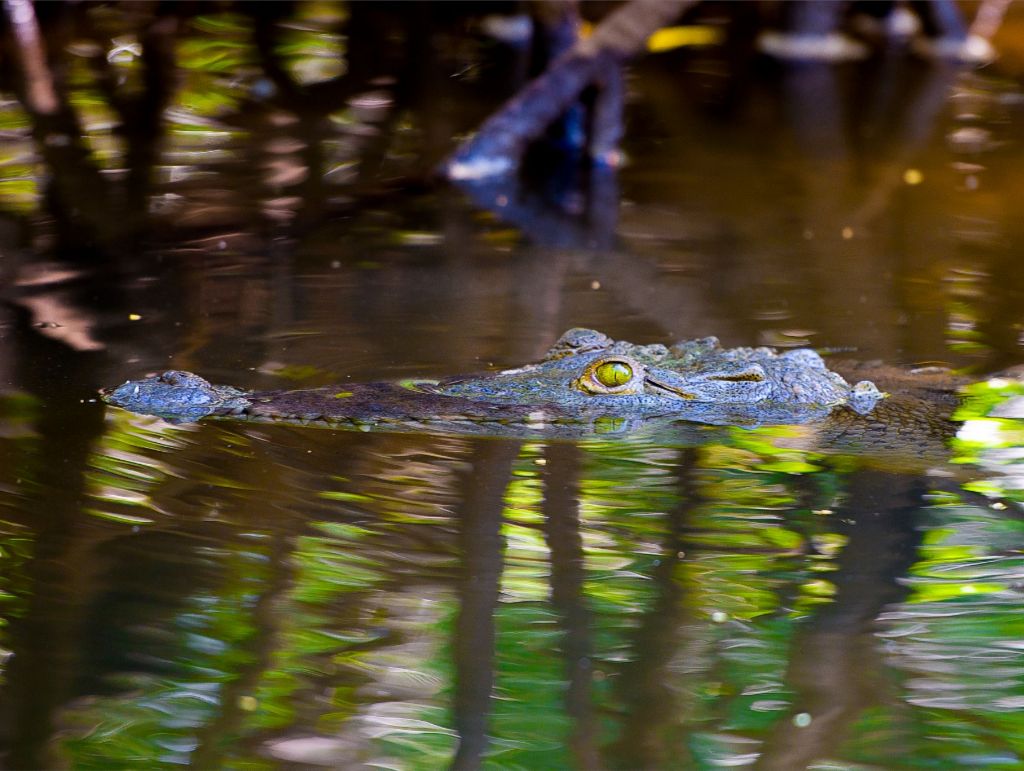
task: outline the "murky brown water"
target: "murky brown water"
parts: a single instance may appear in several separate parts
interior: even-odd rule
[[[219,157],[187,131],[171,134],[182,172],[168,175],[162,201],[179,209],[180,233],[114,267],[50,260],[44,223],[32,249],[13,227],[3,234],[4,305],[0,305],[0,733],[8,767],[387,768],[805,768],[1016,768],[1024,764],[1024,715],[1021,478],[1013,466],[1022,443],[1011,425],[949,452],[970,464],[890,464],[793,447],[784,429],[555,442],[368,433],[228,422],[175,426],[98,405],[95,390],[161,368],[191,369],[213,380],[251,388],[444,375],[536,359],[566,327],[589,326],[640,343],[717,334],[727,344],[806,345],[897,365],[944,363],[988,373],[1021,361],[1024,297],[1021,130],[1024,95],[1012,83],[905,62],[840,68],[763,66],[756,74],[732,74],[696,57],[686,65],[658,59],[635,69],[624,171],[508,199],[491,214],[477,206],[501,193],[383,185],[317,215],[300,203],[262,198],[271,225],[252,226],[255,194],[239,182],[253,139],[217,133]],[[256,135],[293,168],[294,147],[265,127]],[[386,162],[402,172],[414,165],[407,147]]]

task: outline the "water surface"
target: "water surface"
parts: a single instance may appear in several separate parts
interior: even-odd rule
[[[444,768],[1016,768],[1024,765],[1024,638],[1020,444],[1014,421],[976,420],[937,462],[909,445],[898,461],[818,447],[812,431],[717,429],[548,442],[221,422],[177,426],[101,406],[95,389],[171,366],[246,388],[448,375],[535,360],[567,327],[587,325],[640,344],[716,334],[727,344],[805,345],[898,366],[943,363],[985,374],[1020,362],[1024,276],[1021,266],[1022,94],[1012,83],[920,65],[772,68],[745,77],[698,58],[649,62],[635,72],[625,168],[499,200],[500,191],[381,185],[354,202],[283,200],[245,183],[255,137],[298,165],[278,129],[208,126],[202,143],[179,112],[162,191],[181,228],[125,265],[97,265],[47,253],[45,220],[33,245],[11,231],[1,268],[11,280],[0,313],[0,704],[6,766],[91,768]],[[447,140],[433,115],[410,144]],[[408,173],[420,160],[395,151],[383,168]],[[250,227],[258,207],[274,224]]]

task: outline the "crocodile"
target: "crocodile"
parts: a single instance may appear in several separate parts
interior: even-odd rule
[[[742,426],[797,424],[819,421],[838,410],[867,416],[885,396],[869,379],[850,385],[841,375],[829,369],[819,354],[806,348],[781,352],[768,348],[724,348],[715,337],[684,341],[668,346],[659,344],[639,345],[613,339],[595,330],[575,328],[563,334],[541,361],[514,369],[431,381],[381,382],[294,390],[250,391],[211,383],[194,373],[172,370],[129,382],[103,393],[105,402],[139,413],[155,415],[176,422],[189,422],[212,416],[392,427],[437,427],[469,433],[514,433],[521,426],[533,433],[572,434],[629,430],[654,420]]]

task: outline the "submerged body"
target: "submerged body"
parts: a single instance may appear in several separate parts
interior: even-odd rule
[[[126,383],[104,394],[105,401],[130,410],[180,422],[197,420],[208,415],[359,424],[398,423],[430,425],[562,426],[583,434],[587,426],[627,430],[655,418],[719,425],[799,424],[822,419],[840,407],[863,415],[871,412],[883,395],[869,380],[850,386],[842,376],[828,369],[818,353],[804,349],[780,353],[768,348],[723,349],[714,337],[671,345],[633,345],[584,328],[566,331],[541,362],[502,372],[404,384],[374,383],[288,391],[247,392],[228,386],[217,386],[192,373],[173,371]]]

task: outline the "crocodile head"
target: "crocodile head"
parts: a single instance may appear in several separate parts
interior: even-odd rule
[[[768,348],[722,348],[715,337],[683,342],[667,347],[659,344],[639,345],[614,340],[592,329],[572,329],[565,333],[539,363],[490,375],[442,380],[430,389],[435,393],[502,404],[553,404],[581,414],[621,414],[638,416],[698,413],[701,405],[743,405],[809,411],[828,409],[845,403],[857,412],[868,412],[883,395],[868,380],[851,387],[839,374],[829,371],[819,354],[806,349],[778,353]]]
[[[237,415],[263,419],[431,423],[451,421],[514,423],[525,421],[586,422],[607,417],[632,421],[659,417],[722,425],[800,423],[822,418],[840,404],[864,414],[883,396],[868,380],[851,387],[839,374],[829,371],[818,354],[806,349],[780,353],[767,348],[723,349],[715,338],[681,342],[671,347],[617,342],[594,330],[572,329],[565,333],[540,362],[498,373],[451,378],[434,383],[388,384],[350,384],[343,388],[318,388],[289,391],[248,392],[211,383],[194,374],[173,370],[124,384],[103,394],[104,401],[135,412],[160,416],[175,423],[193,421],[209,415]]]
[[[139,380],[126,382],[116,388],[101,392],[104,401],[134,412],[159,416],[173,422],[187,422],[194,421],[211,414],[224,414],[243,407],[247,404],[245,392],[229,386],[215,385],[201,377],[186,371],[171,370]]]

